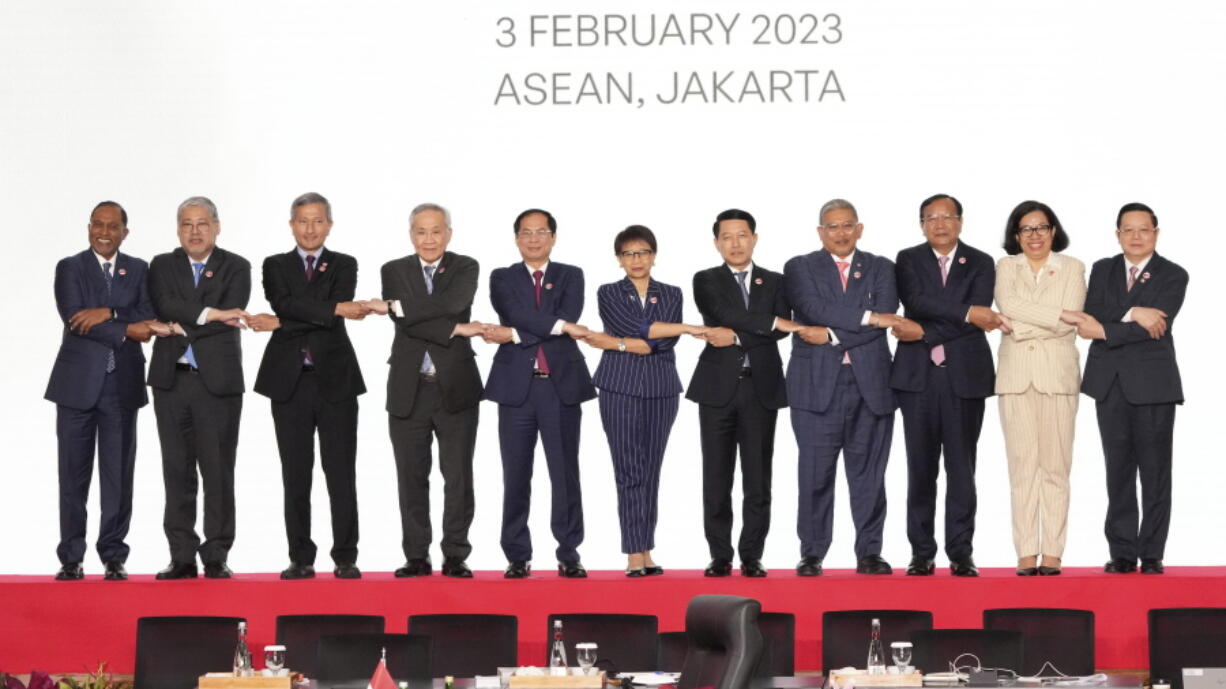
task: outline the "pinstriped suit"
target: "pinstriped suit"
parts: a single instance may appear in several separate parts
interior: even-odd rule
[[[1013,333],[1002,336],[996,382],[1010,474],[1014,543],[1019,558],[1041,554],[1061,558],[1065,545],[1068,505],[1068,478],[1071,465],[1074,428],[1080,382],[1079,355],[1075,344],[1076,328],[1060,322],[1061,310],[1082,310],[1087,295],[1083,264],[1074,258],[1052,252],[1037,281],[1024,254],[1002,258],[998,263],[995,296],[999,310],[1013,321]]]
[[[623,553],[634,553],[653,549],[657,517],[659,476],[668,437],[677,414],[682,386],[676,369],[674,347],[679,338],[647,339],[647,332],[653,322],[682,322],[682,290],[650,279],[645,302],[641,302],[633,284],[627,279],[603,285],[598,289],[598,305],[605,332],[617,337],[635,337],[645,339],[653,350],[648,356],[605,349],[592,381],[600,391],[599,403],[602,421],[608,440],[616,477]]]

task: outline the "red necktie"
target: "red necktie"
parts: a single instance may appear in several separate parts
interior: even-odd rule
[[[944,345],[937,345],[930,350],[930,357],[934,365],[941,366],[945,360]],[[950,256],[941,256],[938,259],[943,287],[946,284],[948,275],[947,268]]]
[[[532,273],[534,281],[535,306],[539,308],[541,301],[543,271],[537,270]],[[536,367],[542,374],[549,374],[550,370],[544,353],[541,347],[538,346],[536,353]]]
[[[311,281],[315,272],[314,267],[316,256],[312,254],[308,254],[305,258],[306,265],[305,269],[305,273],[307,281]],[[304,365],[313,365],[314,363],[309,347],[304,346],[302,350],[303,360]]]

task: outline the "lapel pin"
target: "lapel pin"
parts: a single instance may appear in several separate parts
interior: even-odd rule
[[[439,266],[439,267],[436,272],[440,274],[444,273],[446,269],[444,266]]]
[[[121,268],[117,271],[119,276],[123,276],[127,274],[127,273],[126,269],[122,268]]]
[[[1056,271],[1053,269],[1051,270],[1049,270],[1049,275],[1055,275]]]
[[[1151,278],[1151,274],[1148,272],[1144,272],[1141,277],[1141,282],[1144,282]]]
[[[204,274],[206,278],[212,278],[214,275],[213,271],[206,271]]]
[[[862,275],[860,271],[857,271],[853,273],[853,278],[858,279],[860,279]]]
[[[545,289],[548,290],[552,290],[553,288],[553,284],[551,283],[546,283],[545,285]]]
[[[653,304],[657,303],[658,300],[657,297],[653,296],[651,298],[650,296],[649,302]]]
[[[318,267],[319,272],[324,272],[327,270],[328,264],[327,262],[324,262],[320,264],[319,269]]]
[[[764,281],[760,278],[755,278],[754,283],[756,285],[762,285]]]
[[[959,257],[958,262],[960,264],[965,264],[967,259],[965,258],[967,257]]]

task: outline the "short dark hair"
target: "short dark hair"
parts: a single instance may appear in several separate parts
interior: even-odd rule
[[[1023,252],[1018,238],[1019,224],[1022,218],[1031,212],[1038,211],[1042,212],[1053,227],[1052,250],[1058,252],[1062,251],[1068,247],[1069,241],[1067,234],[1053,210],[1045,204],[1034,200],[1027,200],[1017,205],[1012,211],[1006,224],[1003,247],[1007,254],[1014,256]]]
[[[317,203],[321,204],[325,207],[326,217],[327,221],[332,222],[332,218],[330,202],[326,198],[320,194],[315,192],[306,192],[293,200],[291,204],[291,220],[293,217],[294,211],[298,208],[303,206]]]
[[[545,210],[537,208],[530,208],[521,212],[515,219],[513,226],[514,233],[518,234],[520,228],[520,224],[523,219],[529,215],[534,214],[540,214],[546,217],[548,226],[552,234],[557,232],[557,224],[555,219],[552,214]]]
[[[620,255],[624,245],[637,240],[645,242],[649,247],[653,253],[657,253],[657,242],[654,234],[648,227],[641,225],[632,225],[619,232],[614,241],[615,255]]]
[[[960,218],[963,213],[963,207],[960,201],[956,198],[950,195],[942,193],[938,193],[931,196],[921,202],[919,209],[919,217],[922,222],[924,215],[924,209],[931,204],[939,200],[946,199],[950,200],[955,206],[956,213]]]
[[[752,214],[744,210],[733,208],[724,211],[718,214],[713,225],[713,231],[715,238],[719,237],[721,222],[729,220],[741,220],[747,223],[751,233],[756,233],[756,221]]]
[[[91,210],[91,215],[99,209],[105,207],[113,207],[118,209],[121,215],[121,219],[124,226],[126,228],[128,221],[128,217],[125,209],[117,202],[109,200],[105,200],[99,203]]]
[[[1154,212],[1150,207],[1143,203],[1137,202],[1130,202],[1121,207],[1117,215],[1116,227],[1119,229],[1121,225],[1123,215],[1128,212],[1141,211],[1149,213],[1153,224],[1154,228],[1158,228],[1158,220]]]

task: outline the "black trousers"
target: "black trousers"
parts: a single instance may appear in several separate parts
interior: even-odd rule
[[[429,480],[432,464],[431,441],[437,437],[439,449],[439,468],[444,480],[444,499],[441,548],[444,558],[466,559],[471,551],[468,533],[474,514],[473,463],[479,412],[478,405],[453,413],[443,409],[441,391],[437,384],[422,380],[419,384],[414,405],[408,417],[389,416],[389,429],[397,470],[404,553],[407,559],[427,559],[432,538],[429,499]]]
[[[1117,380],[1112,386],[1105,400],[1096,403],[1097,418],[1105,456],[1108,503],[1105,530],[1111,557],[1128,560],[1163,558],[1170,518],[1173,426],[1176,404],[1133,405],[1126,400]],[[1136,484],[1139,473],[1141,487],[1141,513],[1138,509]]]
[[[119,401],[117,375],[113,373],[106,376],[99,400],[93,408],[84,411],[57,405],[60,538],[57,554],[62,564],[82,562],[86,549],[87,500],[91,482],[96,446],[100,489],[101,517],[96,549],[103,563],[126,562],[130,549],[125,541],[131,519],[136,440],[137,410],[124,408]]]
[[[758,398],[751,378],[740,378],[732,400],[726,406],[699,405],[700,436],[703,461],[703,488],[704,530],[711,558],[732,561],[734,553],[731,538],[733,520],[732,495],[738,448],[741,456],[742,499],[741,512],[743,522],[737,549],[742,562],[761,559],[770,525],[772,496],[771,489],[774,439],[778,411],[763,406]]]
[[[352,564],[356,562],[359,533],[355,472],[358,411],[357,398],[350,398],[335,402],[327,400],[321,393],[318,375],[311,371],[303,371],[292,395],[286,402],[271,402],[272,413],[282,468],[282,476],[285,494],[284,511],[290,561],[306,565],[314,565],[317,549],[311,537],[311,495],[315,457],[315,436],[318,431],[321,462],[327,486],[331,511],[332,541],[331,557],[336,564]]]
[[[913,557],[933,559],[938,551],[934,534],[937,484],[943,453],[946,479],[945,512],[945,551],[950,560],[963,560],[972,556],[977,500],[975,477],[977,449],[985,407],[984,399],[963,399],[954,394],[947,367],[926,366],[927,383],[924,392],[897,392],[903,419],[908,468],[907,530]]]
[[[219,396],[209,393],[197,372],[177,371],[173,388],[168,390],[154,389],[154,407],[160,440],[166,500],[163,524],[172,560],[176,562],[194,562],[198,553],[203,563],[225,563],[235,536],[234,472],[242,404],[242,394]],[[204,488],[204,543],[195,530],[198,482],[197,471]]]

